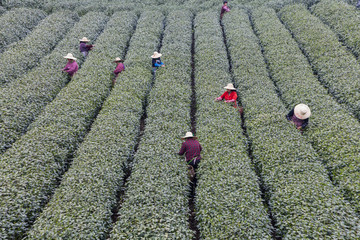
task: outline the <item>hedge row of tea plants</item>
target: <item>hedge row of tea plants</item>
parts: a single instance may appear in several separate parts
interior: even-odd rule
[[[98,12],[91,12],[86,15],[77,23],[60,43],[56,47],[52,53],[43,58],[39,66],[33,69],[29,72],[15,81],[10,83],[0,90],[0,109],[1,113],[0,132],[1,145],[0,146],[0,153],[10,147],[13,142],[26,132],[26,129],[34,119],[68,82],[69,78],[67,74],[60,70],[65,66],[66,62],[63,58],[68,52],[72,53],[77,59],[79,67],[84,62],[84,58],[79,50],[79,39],[85,36],[90,39],[94,40],[104,28],[108,20],[107,16]]]
[[[119,75],[117,84],[103,106],[89,133],[78,151],[69,171],[65,174],[62,183],[56,191],[53,198],[36,222],[33,228],[28,235],[30,240],[42,238],[51,239],[57,238],[72,239],[104,239],[108,236],[112,222],[112,211],[117,205],[117,193],[122,186],[122,181],[125,174],[122,168],[131,154],[135,144],[142,108],[141,102],[145,95],[147,89],[143,89],[142,84],[150,82],[152,77],[150,70],[150,56],[154,50],[154,45],[158,43],[163,26],[162,22],[163,16],[157,13],[144,12],[138,20],[136,31],[131,40],[125,63],[126,71]],[[149,41],[144,43],[144,38]]]
[[[69,10],[52,14],[40,22],[34,30],[24,39],[10,46],[1,54],[0,65],[0,86],[4,86],[5,83],[9,83],[39,64],[44,56],[49,53],[68,31],[79,19],[77,14],[71,13]]]
[[[9,9],[11,8],[26,7],[37,8],[41,8],[44,6],[45,2],[45,0],[6,0],[2,0],[1,5]],[[47,1],[49,0],[46,0]]]
[[[186,163],[175,153],[180,150],[181,142],[180,138],[189,130],[190,116],[190,101],[191,91],[190,86],[191,32],[191,24],[192,14],[184,11],[176,11],[168,14],[166,18],[166,24],[160,51],[163,55],[162,59],[166,66],[157,70],[154,84],[148,97],[148,105],[146,109],[147,114],[145,130],[140,142],[138,150],[135,156],[131,175],[128,182],[125,199],[121,206],[118,220],[111,235],[111,239],[192,239],[193,235],[189,228],[188,217],[189,212],[188,203],[188,183]],[[150,59],[147,57],[145,70],[148,74],[150,67]],[[137,78],[125,79],[125,85]],[[129,91],[127,87],[123,87],[121,91]],[[131,102],[131,97],[126,98]]]
[[[0,53],[3,52],[5,47],[12,43],[20,40],[26,36],[42,19],[46,17],[46,13],[40,10],[23,8],[20,8],[9,11],[0,17],[0,27],[1,25],[0,33]]]
[[[83,66],[68,85],[63,89],[51,103],[47,105],[44,111],[30,127],[29,131],[24,135],[7,151],[0,157],[0,172],[2,195],[0,201],[0,212],[5,213],[0,215],[0,238],[18,238],[22,236],[50,198],[61,176],[66,169],[71,156],[82,140],[103,102],[109,94],[112,82],[110,76],[115,67],[112,61],[116,56],[120,56],[126,48],[127,42],[131,35],[135,22],[135,14],[120,12],[113,15],[104,32],[97,40],[97,46],[89,56]]]
[[[219,24],[219,14],[212,12],[202,12],[196,16],[195,26],[196,44],[196,73],[197,119],[197,135],[203,148],[203,157],[198,172],[198,185],[196,189],[196,214],[199,224],[201,239],[271,239],[270,229],[271,229],[270,219],[262,201],[260,190],[256,175],[245,147],[246,141],[242,133],[240,113],[235,108],[225,102],[214,102],[215,98],[220,96],[226,89],[222,88],[232,81],[229,72],[229,65],[221,28]]]
[[[258,39],[253,32],[251,23],[247,13],[240,11],[232,11],[224,17],[224,22],[228,45],[233,62],[232,63],[235,80],[242,98],[247,129],[252,146],[254,160],[261,171],[261,175],[268,195],[269,207],[276,222],[277,233],[284,239],[305,239],[309,238],[318,239],[330,238],[339,239],[355,239],[360,237],[359,225],[360,221],[348,202],[344,200],[338,190],[333,185],[329,178],[328,174],[312,146],[306,143],[297,130],[285,117],[288,112],[277,95],[274,84],[269,77]]]
[[[331,27],[333,31],[339,35],[340,37],[353,52],[356,56],[360,56],[360,38],[359,34],[360,30],[360,17],[357,9],[353,6],[346,3],[342,1],[326,0],[321,0],[317,5],[312,6],[311,11],[324,22]]]
[[[277,84],[281,92],[282,97],[287,104],[292,107],[299,103],[304,103],[310,106],[312,110],[312,115],[310,119],[310,124],[305,134],[309,139],[313,146],[327,164],[336,183],[340,186],[342,190],[346,189],[346,197],[354,201],[358,211],[360,210],[359,206],[360,196],[360,179],[353,170],[359,168],[360,158],[359,154],[360,138],[360,127],[359,122],[344,109],[331,97],[327,93],[326,89],[322,87],[318,80],[313,74],[311,67],[295,41],[279,20],[274,10],[270,9],[259,9],[254,12],[254,19],[255,27],[264,48],[264,52],[269,64],[270,71],[273,79]]]
[[[327,86],[331,94],[338,99],[339,102],[347,104],[352,112],[359,117],[360,105],[360,66],[354,56],[339,41],[335,33],[318,18],[314,16],[302,5],[295,4],[283,8],[280,12],[281,19],[292,33],[297,41],[308,57],[324,85]]]

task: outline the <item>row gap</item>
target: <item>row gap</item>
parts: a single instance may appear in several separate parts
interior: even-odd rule
[[[191,54],[191,92],[192,90],[191,97],[190,111],[191,125],[191,130],[195,137],[196,135],[196,122],[197,104],[196,95],[195,66],[195,14],[192,19],[192,31]],[[196,196],[197,178],[196,169],[195,172],[195,176],[190,179],[190,183],[189,201],[188,199],[189,207],[189,227],[194,233],[193,240],[200,240],[200,231],[198,227],[198,222],[196,218],[196,202],[195,200]]]

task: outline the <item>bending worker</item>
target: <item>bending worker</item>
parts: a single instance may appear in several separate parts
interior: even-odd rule
[[[76,61],[76,58],[70,53],[68,53],[67,56],[65,56],[63,57],[69,61],[67,62],[66,66],[61,70],[68,73],[70,77],[74,77],[73,76],[78,70],[78,65]]]
[[[298,104],[288,113],[286,117],[287,119],[288,120],[295,124],[295,125],[298,130],[302,130],[307,126],[309,121],[309,117],[311,116],[311,112],[309,107],[307,105],[303,104]]]
[[[237,97],[237,95],[236,90],[233,85],[234,84],[229,83],[228,85],[224,87],[226,90],[221,96],[215,99],[215,101],[222,101],[224,99],[226,103],[230,103],[233,104],[234,107],[237,107],[237,101],[236,103]]]
[[[185,152],[185,159],[186,163],[192,167],[191,171],[191,173],[194,177],[195,173],[194,169],[196,169],[201,159],[201,157],[200,153],[202,150],[202,148],[200,144],[197,139],[197,137],[193,136],[192,132],[187,132],[185,136],[180,139],[185,140],[182,144],[180,151],[177,153],[182,156]]]
[[[123,63],[125,61],[123,60],[118,57],[117,57],[114,62],[117,64],[116,68],[113,73],[115,74],[115,76],[113,80],[113,86],[116,82],[116,78],[118,77],[119,73],[120,73],[125,70],[125,67]]]
[[[89,40],[85,37],[84,37],[78,41],[80,41],[80,47],[79,45],[80,51],[83,55],[85,57],[87,56],[89,51],[92,50],[93,47],[95,47],[95,45],[89,45],[91,44],[87,45],[86,43],[90,41],[91,40]]]
[[[152,59],[152,64],[153,72],[154,74],[159,66],[163,67],[166,65],[161,61],[160,57],[163,55],[161,53],[155,52],[154,53],[151,57]]]

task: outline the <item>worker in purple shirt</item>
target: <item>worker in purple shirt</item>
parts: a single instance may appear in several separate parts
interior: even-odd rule
[[[125,67],[123,63],[125,61],[123,60],[118,57],[117,57],[114,62],[117,64],[116,68],[113,73],[115,74],[115,77],[113,79],[113,85],[115,85],[116,81],[117,76],[118,78],[119,73],[120,73],[125,70]]]
[[[200,144],[197,139],[197,137],[193,136],[192,132],[187,132],[185,136],[180,139],[185,140],[182,144],[181,148],[178,154],[181,155],[185,154],[185,160],[190,167],[190,173],[192,177],[195,176],[195,169],[197,168],[201,158],[200,152],[202,151],[202,148]]]
[[[78,63],[77,65],[76,58],[70,53],[68,53],[67,56],[65,56],[63,57],[69,61],[67,62],[66,66],[61,70],[68,73],[70,77],[74,77],[72,76],[77,72],[78,68]]]
[[[229,12],[230,10],[228,6],[227,7],[227,3],[229,2],[225,1],[224,0],[223,5],[221,9],[220,19],[222,19],[225,12]]]
[[[309,117],[311,116],[311,112],[309,107],[307,105],[303,104],[298,104],[287,114],[286,118],[294,124],[295,124],[296,128],[302,132],[309,122]]]
[[[87,56],[89,51],[93,49],[94,46],[95,48],[95,45],[93,45],[87,44],[89,45],[85,44],[90,41],[90,40],[85,37],[84,37],[78,41],[80,41],[80,47],[79,45],[80,51],[83,55],[85,57]]]

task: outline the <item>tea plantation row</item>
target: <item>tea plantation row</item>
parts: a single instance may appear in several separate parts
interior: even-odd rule
[[[38,15],[17,34],[6,33],[13,43],[1,54],[2,84],[0,91],[1,128],[0,189],[0,238],[55,239],[85,239],[192,238],[194,234],[189,228],[189,187],[185,162],[176,155],[181,143],[179,137],[190,130],[191,84],[191,70],[195,71],[197,112],[196,131],[204,150],[198,174],[199,181],[196,190],[196,217],[201,239],[229,239],[233,238],[272,239],[273,232],[284,239],[315,238],[360,239],[358,169],[359,121],[351,115],[358,112],[357,60],[356,27],[351,28],[350,21],[360,21],[353,8],[330,0],[325,0],[308,10],[302,5],[290,5],[276,13],[273,9],[261,8],[250,11],[232,9],[223,19],[226,40],[224,45],[218,11],[200,12],[195,17],[191,11],[169,11],[165,14],[154,11],[145,11],[138,15],[130,12],[119,12],[110,17],[98,12],[91,12],[81,17],[71,12],[56,12],[45,18],[45,13],[34,11]],[[64,64],[62,56],[68,52],[78,53],[78,39],[85,35],[97,44],[87,59],[78,56],[80,70],[71,81],[60,71]],[[313,112],[308,130],[302,136],[285,118],[286,113],[298,102],[308,103]],[[223,86],[231,82],[235,83],[245,110],[243,128],[237,109],[215,100],[223,91]],[[115,67],[111,60],[118,56],[125,57],[126,71],[120,74],[116,85],[112,89],[110,74]],[[149,55],[154,51],[162,51],[166,67],[157,71],[156,76],[151,75]],[[195,40],[195,69],[191,69],[191,42]],[[0,16],[0,20],[9,14],[25,19],[30,16],[16,15],[20,10],[11,10]],[[341,16],[341,24],[333,15],[325,14],[329,8]],[[13,68],[7,68],[4,58],[9,56]],[[139,129],[139,120],[145,117],[145,121]],[[60,21],[63,30],[55,31]],[[342,46],[342,40],[351,51]],[[24,54],[26,58],[14,61]],[[336,9],[348,10],[346,14]]]
[[[88,58],[74,78],[58,95],[55,100],[48,104],[43,112],[31,126],[28,132],[24,135],[7,151],[0,157],[0,172],[2,195],[0,202],[0,212],[7,213],[0,215],[1,231],[0,238],[12,238],[21,236],[25,232],[41,210],[44,204],[48,201],[62,174],[66,170],[69,159],[82,140],[93,120],[110,91],[111,81],[109,74],[113,69],[113,64],[109,59],[122,55],[126,48],[126,44],[132,32],[134,21],[124,17],[125,13],[119,13],[113,15],[104,32],[97,40],[97,47]],[[122,28],[118,27],[120,21]]]
[[[252,29],[252,24],[249,20],[249,15],[242,11],[238,11],[228,15],[224,21],[229,50],[233,61],[233,70],[235,79],[241,95],[245,110],[245,123],[247,128],[255,162],[261,170],[261,174],[266,188],[269,202],[269,207],[276,221],[277,234],[286,239],[302,239],[309,238],[323,239],[329,235],[338,239],[354,239],[359,238],[359,220],[348,202],[344,200],[331,182],[326,171],[314,149],[301,136],[297,131],[285,118],[288,111],[281,102],[275,90],[273,83],[268,75],[267,69],[258,40]]]
[[[0,135],[1,141],[0,152],[4,152],[7,148],[11,147],[12,143],[18,139],[22,134],[26,133],[27,128],[34,119],[38,116],[48,103],[52,101],[69,80],[68,75],[60,70],[64,67],[63,56],[69,52],[74,54],[80,68],[85,59],[79,51],[79,39],[86,36],[94,41],[103,30],[108,20],[104,14],[96,12],[90,12],[81,18],[50,54],[42,58],[39,65],[26,74],[0,89],[0,102],[1,120]],[[108,59],[109,62],[113,59]]]
[[[360,181],[354,170],[359,163],[360,129],[360,123],[353,117],[332,98],[328,95],[327,91],[313,74],[311,67],[306,58],[302,53],[294,39],[278,18],[275,12],[271,9],[258,9],[253,15],[256,30],[264,47],[264,52],[268,62],[272,78],[278,86],[282,97],[289,109],[300,102],[308,104],[315,113],[311,118],[311,124],[308,130],[304,134],[322,158],[335,182],[345,194],[347,198],[351,200],[359,212],[359,185]]]

